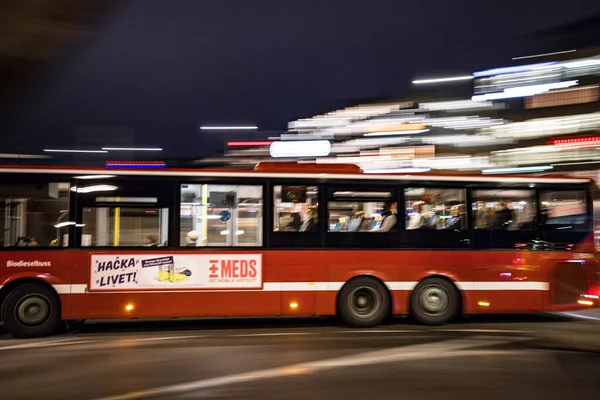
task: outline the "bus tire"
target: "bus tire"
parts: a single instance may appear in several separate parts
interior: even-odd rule
[[[15,338],[33,338],[47,336],[52,334],[59,328],[61,321],[61,306],[59,297],[53,289],[45,285],[38,283],[26,283],[16,287],[8,294],[3,303],[1,312],[5,327]]]
[[[420,282],[413,291],[410,298],[410,304],[411,316],[424,325],[442,325],[452,321],[457,317],[460,311],[460,294],[455,285],[446,279],[434,277],[426,279]]]
[[[348,282],[341,290],[338,299],[338,312],[339,316],[344,323],[352,327],[359,327],[363,328],[376,326],[382,323],[384,319],[388,317],[390,313],[390,297],[387,288],[378,280],[367,277],[359,277]]]

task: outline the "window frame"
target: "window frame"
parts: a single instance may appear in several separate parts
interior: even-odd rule
[[[594,226],[593,199],[592,191],[587,187],[580,187],[574,186],[569,188],[561,187],[556,187],[540,188],[536,190],[539,201],[538,206],[538,238],[545,241],[545,239],[549,236],[545,230],[547,226],[561,227],[562,225],[558,224],[554,225],[549,225],[541,222],[541,210],[542,212],[541,202],[542,192],[575,192],[579,191],[583,192],[586,203],[586,207],[587,229],[583,230],[578,230],[569,232],[565,231],[565,233],[571,233],[571,236],[581,236],[580,241],[585,239],[589,234],[594,234]],[[565,242],[550,242],[549,243],[561,244]],[[557,234],[558,228],[551,230]]]
[[[123,250],[156,252],[158,250],[173,249],[173,214],[179,215],[179,208],[175,208],[173,193],[173,188],[177,187],[174,180],[169,177],[145,177],[137,175],[130,176],[117,176],[109,180],[105,179],[99,179],[97,183],[117,183],[122,182],[127,183],[136,182],[136,186],[145,186],[138,183],[143,182],[149,183],[152,189],[159,187],[155,192],[144,190],[144,194],[134,193],[126,197],[153,197],[157,198],[157,202],[144,204],[140,203],[116,203],[96,202],[95,197],[102,197],[99,193],[74,193],[76,204],[76,224],[83,224],[83,212],[85,208],[117,208],[116,204],[118,204],[118,208],[139,208],[145,205],[150,208],[163,209],[167,209],[169,214],[167,231],[168,235],[167,246],[156,247],[140,246],[82,246],[82,233],[83,231],[81,227],[73,227],[75,234],[74,247],[85,250],[92,251],[117,250]],[[117,195],[117,192],[108,192],[110,194],[104,197],[123,197]],[[74,187],[81,180],[74,178]],[[127,191],[131,190],[131,186],[125,186]],[[90,182],[94,180],[84,180]]]
[[[470,202],[468,206],[469,212],[473,213],[472,207],[473,202],[477,201],[474,196],[474,192],[484,190],[497,190],[502,191],[509,190],[520,191],[518,190],[533,192],[533,198],[536,202],[535,219],[537,221],[532,230],[524,232],[531,232],[530,237],[527,244],[531,244],[535,240],[539,240],[540,224],[540,205],[539,190],[537,186],[525,185],[494,185],[477,184],[469,186],[469,195]],[[477,240],[477,231],[484,231],[490,233],[495,231],[490,229],[481,230],[475,229],[475,219],[471,218],[469,226],[472,232],[472,250],[508,251],[523,250],[532,250],[528,248],[517,249],[514,245],[511,247],[493,247],[493,238],[486,239],[485,241],[481,239]],[[498,232],[513,232],[512,236],[517,237],[519,230]],[[491,244],[487,247],[485,243]],[[552,188],[551,184],[549,187]]]
[[[398,249],[402,248],[402,235],[404,230],[398,220],[393,231],[387,232],[330,232],[328,229],[328,223],[321,224],[321,230],[324,236],[324,249],[348,249],[348,248],[360,250],[371,249]],[[390,198],[399,204],[403,199],[403,192],[400,190],[401,186],[398,182],[392,181],[372,182],[350,181],[343,182],[329,182],[323,185],[322,194],[322,203],[323,221],[328,221],[329,217],[329,202],[334,200],[333,194],[337,191],[346,191],[351,190],[368,192],[379,191],[388,191],[392,194]],[[385,201],[385,199],[381,199],[365,198],[365,202]]]
[[[71,174],[23,174],[16,172],[3,174],[0,179],[0,185],[16,186],[25,185],[47,184],[52,183],[69,183],[71,187],[75,185],[73,175]],[[74,225],[68,225],[66,232],[69,238],[67,246],[47,246],[17,247],[12,245],[8,246],[0,246],[0,251],[57,251],[75,248],[75,241],[72,239],[76,237],[76,229]],[[70,219],[76,217],[76,197],[74,192],[70,191],[69,196],[69,202],[68,206]]]
[[[268,222],[268,218],[266,209],[268,201],[268,183],[265,179],[255,178],[250,178],[242,180],[234,177],[230,178],[199,177],[197,178],[179,179],[174,182],[175,198],[174,202],[175,208],[173,215],[173,232],[175,239],[173,242],[173,249],[184,251],[202,251],[205,249],[228,250],[234,250],[238,249],[250,251],[255,250],[263,250],[268,247],[267,242],[270,235],[267,234]],[[261,246],[210,246],[184,247],[180,242],[181,222],[180,218],[181,206],[181,186],[186,184],[191,185],[226,185],[249,186],[260,186],[262,189],[262,209]]]
[[[265,236],[269,242],[269,248],[278,249],[320,249],[324,247],[323,238],[323,232],[324,220],[323,185],[320,181],[301,179],[291,179],[284,179],[270,180],[266,186],[268,195],[268,201],[263,203],[268,203],[269,210],[266,214]],[[275,211],[274,190],[275,186],[313,186],[317,187],[317,194],[319,223],[316,231],[312,232],[277,232],[273,231],[275,219]]]
[[[454,231],[433,229],[421,230],[410,230],[406,229],[406,223],[403,219],[402,228],[403,233],[402,240],[402,248],[406,249],[423,250],[469,250],[473,248],[473,236],[471,222],[473,219],[473,214],[471,208],[471,194],[468,183],[454,182],[432,181],[426,181],[424,182],[405,182],[401,188],[402,200],[403,218],[405,218],[406,195],[405,191],[409,188],[419,188],[441,190],[462,190],[465,192],[466,212],[467,223],[465,229],[461,229],[459,234],[455,234]],[[428,235],[437,235],[444,238],[439,247],[424,246],[413,246],[409,244],[409,236],[426,236]],[[464,245],[454,246],[444,246],[452,236],[457,237],[457,241]]]

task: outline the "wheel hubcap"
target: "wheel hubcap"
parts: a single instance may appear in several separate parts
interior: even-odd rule
[[[382,303],[381,295],[377,291],[370,287],[364,286],[365,287],[360,287],[353,290],[348,299],[348,305],[351,312],[356,316],[362,318],[370,318],[378,312]]]
[[[39,325],[48,319],[50,312],[49,302],[44,297],[33,295],[23,298],[18,304],[16,310],[16,316],[19,321],[26,325]]]
[[[428,286],[421,291],[420,300],[421,305],[426,312],[430,314],[439,314],[444,312],[448,309],[449,301],[449,296],[443,289],[436,286]]]

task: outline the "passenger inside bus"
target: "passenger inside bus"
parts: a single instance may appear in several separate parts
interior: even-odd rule
[[[427,220],[425,204],[423,201],[418,201],[412,204],[413,215],[411,216],[406,229],[409,230],[420,229],[427,225]]]
[[[308,207],[307,211],[306,212],[306,218],[304,222],[300,228],[300,232],[314,232],[316,229],[318,225],[318,211],[316,207]]]
[[[435,230],[463,230],[467,228],[466,207],[466,191],[457,189],[439,189],[417,188],[410,188],[405,191],[405,195],[407,204],[406,213],[406,230],[413,230],[431,229]]]
[[[392,230],[395,226],[397,222],[397,218],[394,214],[394,210],[396,203],[391,201],[385,201],[381,215],[381,219],[376,226],[371,229],[370,228],[370,232],[388,232]]]
[[[198,232],[194,231],[190,231],[186,236],[186,247],[197,247],[197,241],[199,238]]]
[[[151,234],[146,236],[146,247],[159,247],[159,240],[157,236],[153,234]]]
[[[498,209],[494,213],[494,217],[492,227],[492,229],[497,230],[507,230],[515,219],[514,209],[509,208],[509,204],[503,200],[498,201]]]

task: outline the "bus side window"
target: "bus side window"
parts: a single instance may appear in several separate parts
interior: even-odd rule
[[[465,248],[470,246],[468,227],[465,189],[445,188],[430,188],[414,187],[405,189],[404,197],[405,201],[404,215],[405,233],[405,247],[412,248]]]
[[[542,240],[558,244],[575,244],[584,239],[591,232],[592,226],[592,222],[588,212],[587,195],[585,191],[565,191],[556,190],[552,191],[540,191],[541,237]]]
[[[180,233],[179,246],[184,247],[262,247],[263,195],[263,185],[203,184],[182,184],[181,189],[180,222]]]
[[[473,191],[472,198],[473,226],[475,230],[475,248],[529,248],[537,235],[537,223],[536,219],[537,207],[534,190],[506,189],[482,189]]]
[[[313,233],[318,232],[319,223],[318,216],[318,188],[315,186],[301,186],[277,185],[273,187],[274,202],[273,227],[273,232],[309,232]]]
[[[378,192],[338,191],[333,194],[333,200],[328,202],[327,206],[328,216],[328,232],[357,233],[355,232],[375,233],[396,232],[398,224],[397,207],[397,202],[392,197],[392,192]]]
[[[68,235],[70,226],[75,225],[72,219],[72,214],[69,210],[70,182],[40,182],[34,183],[4,184],[0,186],[1,220],[3,235],[0,239],[0,247],[22,248],[27,247],[68,247],[69,240]]]
[[[169,212],[168,208],[145,207],[119,207],[83,207],[81,247],[160,247],[168,245],[168,219]]]

